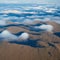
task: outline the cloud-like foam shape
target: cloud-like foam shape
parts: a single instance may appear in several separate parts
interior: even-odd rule
[[[0,37],[6,40],[7,41],[11,40],[10,41],[12,40],[16,40],[17,38],[18,37],[14,35],[7,30],[4,30],[0,35]]]
[[[18,39],[22,41],[23,40],[27,40],[29,38],[29,34],[24,32],[24,33],[21,34],[18,38]]]
[[[29,36],[29,34],[24,32],[25,33],[23,33],[19,36],[17,36],[9,32],[8,30],[4,30],[4,31],[0,33],[0,38],[4,41],[23,41],[28,40]]]
[[[17,10],[3,10],[5,11],[1,11],[0,13],[9,14],[9,13],[20,14],[36,14],[36,12],[28,12],[24,11],[24,12]]]
[[[51,32],[53,31],[53,26],[51,25],[46,25],[44,24],[42,25],[34,27],[37,28],[42,29],[46,31]]]

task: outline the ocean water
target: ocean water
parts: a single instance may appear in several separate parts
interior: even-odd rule
[[[32,25],[33,23],[33,21],[39,20],[37,21],[41,20],[39,21],[45,21],[49,20],[54,21],[58,23],[60,23],[60,6],[51,5],[43,4],[0,4],[0,20],[7,21],[11,21],[16,23],[20,23],[25,24],[23,23],[28,24],[29,24],[30,21]]]

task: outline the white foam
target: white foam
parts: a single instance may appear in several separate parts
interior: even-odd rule
[[[22,12],[18,10],[5,10],[1,12],[6,14],[10,13],[13,13],[18,14]]]
[[[17,38],[18,37],[14,35],[7,30],[4,30],[0,35],[0,37],[4,38],[6,41],[10,41],[8,40],[12,41],[10,40],[16,40]]]
[[[58,9],[52,8],[47,8],[45,11],[49,13],[53,13]]]
[[[11,13],[20,14],[24,14],[22,13],[26,14],[28,13],[29,14],[36,14],[36,12],[25,12],[24,10],[24,12],[17,10],[3,10],[5,11],[1,11],[0,13],[5,13],[6,14]]]
[[[23,33],[17,38],[20,40],[27,40],[29,38],[29,34],[24,32],[25,33]]]
[[[23,12],[21,13],[28,14],[36,14],[36,12]]]
[[[52,32],[53,30],[53,26],[52,25],[48,25],[42,24],[44,25],[34,27],[37,28],[45,30],[49,32]]]
[[[33,9],[38,10],[36,9],[40,10],[44,8],[45,7],[39,6],[33,6],[35,7],[30,7],[28,8]]]

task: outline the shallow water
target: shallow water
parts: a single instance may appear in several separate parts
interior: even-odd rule
[[[56,33],[53,34],[57,36],[60,37],[60,32],[56,32]]]
[[[47,25],[46,21],[52,21],[56,22],[60,24],[60,7],[58,6],[49,5],[41,4],[35,4],[37,5],[29,4],[0,4],[0,29],[2,29],[3,29],[3,31],[1,30],[0,33],[1,35],[2,32],[8,28],[13,26],[16,27],[22,27],[22,28],[27,30],[30,31],[28,34],[37,35],[37,36],[42,34],[39,33],[46,31],[47,30],[36,28],[34,27],[39,26],[40,26],[44,24],[45,25]],[[46,46],[42,46],[38,44],[39,39],[38,41],[39,37],[37,40],[31,39],[33,40],[28,39],[25,41],[20,41],[14,40],[10,41],[8,40],[9,43],[13,43],[17,44],[26,45],[33,47],[42,48]],[[21,34],[25,32],[23,31],[19,31],[21,32],[18,32],[14,34],[11,34],[16,36],[17,36],[17,37],[21,35]],[[58,33],[53,33],[56,35],[60,37],[60,32]],[[55,47],[53,44],[49,43],[48,42],[49,46]],[[1,37],[0,36],[0,41],[2,41]],[[9,24],[11,22],[14,24]],[[39,23],[41,22],[42,22],[44,23]],[[38,23],[36,23],[37,21]],[[2,24],[3,23],[5,24]]]
[[[38,44],[38,41],[40,40],[27,40],[25,41],[19,41],[21,42],[17,41],[10,41],[10,43],[20,44],[30,46],[36,48],[44,48],[46,46],[42,46]]]

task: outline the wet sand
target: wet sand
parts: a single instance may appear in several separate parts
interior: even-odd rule
[[[41,33],[33,31],[32,31],[28,29],[27,28],[28,27],[24,26],[25,28],[24,28],[21,26],[10,26],[6,28],[6,29],[10,31],[11,33],[16,34],[22,31],[25,32],[29,33],[30,37],[30,40],[28,41],[23,42],[25,43],[19,42],[21,43],[17,42],[12,41],[14,42],[7,42],[5,41],[0,44],[0,60],[60,60],[60,37],[55,35],[54,33],[56,32],[60,32],[60,25],[54,22],[47,22],[47,24],[50,24],[54,26],[54,30],[53,33],[47,32],[42,33],[41,31]]]

